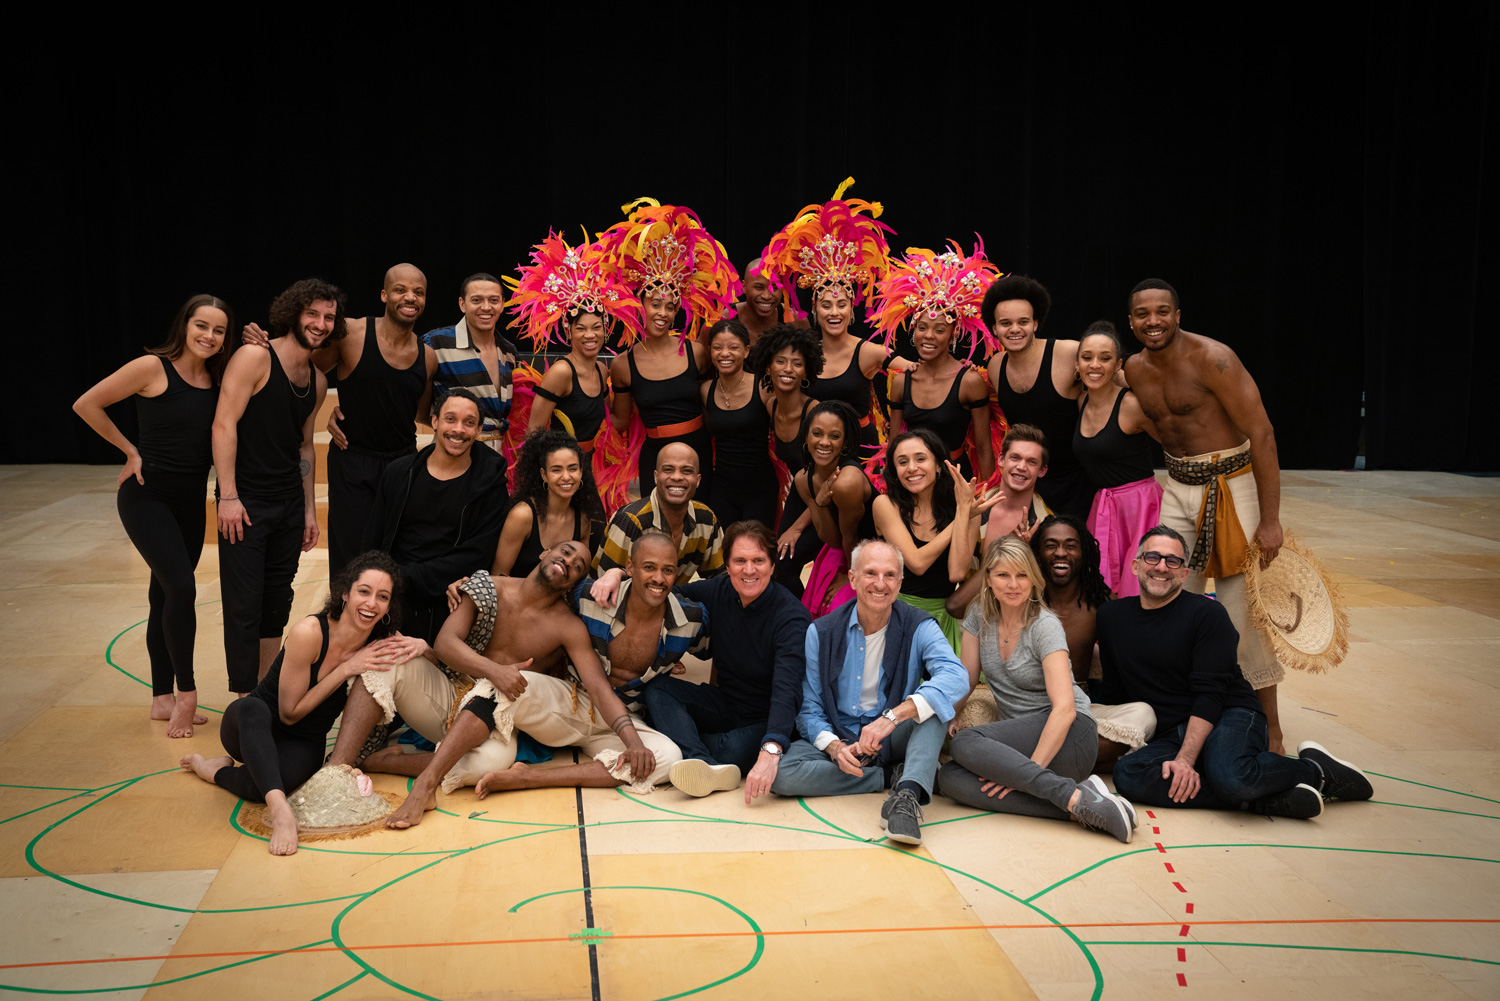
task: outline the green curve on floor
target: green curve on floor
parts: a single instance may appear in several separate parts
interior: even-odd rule
[[[270,952],[209,969],[166,980],[141,984],[83,989],[52,989],[0,984],[0,990],[6,990],[38,994],[65,995],[93,994],[146,989],[189,980],[302,950],[330,944],[331,939],[324,939],[282,951]],[[342,989],[347,983],[336,989]]]
[[[1088,944],[1101,945],[1204,946],[1263,948],[1401,955],[1468,962],[1500,966],[1500,961],[1437,953],[1387,948],[1321,946],[1297,944],[1217,941],[1189,941],[1179,938],[1164,941],[1112,940],[1090,940]]]

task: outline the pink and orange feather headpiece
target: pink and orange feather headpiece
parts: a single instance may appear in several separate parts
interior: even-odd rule
[[[581,312],[600,313],[620,322],[630,338],[638,335],[640,302],[609,264],[599,243],[570,247],[558,233],[549,232],[548,237],[532,249],[531,265],[519,267],[520,279],[504,278],[513,291],[508,308],[516,315],[508,327],[521,327],[540,353],[554,334],[561,340],[563,327]]]
[[[888,339],[899,329],[924,314],[931,318],[942,316],[955,326],[955,341],[960,330],[969,334],[971,358],[981,340],[991,353],[997,348],[993,333],[981,315],[981,303],[990,284],[1001,275],[996,266],[985,258],[982,240],[977,235],[973,254],[965,258],[958,243],[949,240],[950,250],[937,254],[927,248],[907,248],[903,260],[893,261],[889,274],[877,285],[875,306],[877,331]]]
[[[642,301],[655,296],[679,302],[687,318],[687,336],[694,337],[705,322],[722,316],[740,296],[743,287],[721,244],[710,235],[691,208],[661,204],[652,198],[640,198],[621,207],[628,218],[598,235],[605,254]]]
[[[799,312],[802,308],[795,287],[811,288],[815,298],[830,288],[840,288],[854,301],[864,297],[867,310],[873,306],[875,284],[884,277],[889,267],[889,246],[885,235],[895,231],[877,220],[884,210],[880,203],[854,199],[844,200],[843,194],[855,181],[851,176],[836,188],[833,199],[821,205],[806,205],[789,224],[773,236],[761,254],[764,269],[774,286],[787,294]]]

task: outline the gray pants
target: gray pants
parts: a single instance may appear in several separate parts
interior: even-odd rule
[[[985,810],[1054,819],[1069,819],[1067,805],[1079,782],[1091,773],[1097,754],[1097,728],[1094,719],[1079,713],[1047,769],[1030,760],[1051,712],[1043,711],[1018,718],[1003,720],[961,730],[951,741],[952,761],[942,767],[938,777],[941,793],[963,804]],[[981,784],[995,782],[1014,790],[999,801],[981,791]]]

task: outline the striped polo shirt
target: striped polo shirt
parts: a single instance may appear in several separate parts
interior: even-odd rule
[[[497,381],[492,383],[478,349],[473,344],[464,318],[454,326],[436,329],[424,335],[423,340],[436,354],[437,370],[433,379],[432,407],[435,414],[444,395],[453,388],[461,387],[470,391],[478,398],[482,421],[482,433],[485,437],[503,435],[507,428],[513,393],[512,376],[516,360],[516,347],[496,332],[497,356]],[[489,442],[497,451],[501,443],[497,438]]]
[[[623,506],[613,515],[593,564],[596,573],[628,566],[632,544],[646,530],[655,529],[671,535],[671,530],[659,512],[662,507],[658,491],[654,488],[649,496]],[[714,514],[707,505],[693,500],[683,522],[683,535],[679,548],[676,584],[683,584],[691,579],[695,571],[705,579],[723,571],[722,532]]]
[[[688,654],[705,656],[709,648],[709,614],[702,604],[670,592],[665,605],[656,656],[639,678],[614,689],[629,711],[639,710],[639,699],[646,685],[658,676],[670,674],[672,665]],[[585,580],[574,591],[574,603],[587,628],[593,648],[608,676],[611,671],[609,644],[625,627],[625,613],[631,579],[622,582],[614,607],[606,607],[589,596],[593,581]],[[581,683],[575,667],[569,666],[574,680]]]

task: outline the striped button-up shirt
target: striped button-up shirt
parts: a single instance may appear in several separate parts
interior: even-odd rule
[[[656,655],[637,679],[614,689],[630,711],[639,709],[639,698],[646,685],[658,676],[670,673],[672,665],[688,654],[704,656],[709,650],[708,611],[698,602],[670,593],[664,608]],[[576,607],[588,630],[593,648],[608,676],[611,668],[609,644],[624,628],[628,594],[632,582],[628,579],[622,583],[614,607],[604,606],[589,596],[593,581],[584,580],[573,593]],[[574,678],[581,681],[573,668]]]
[[[662,506],[658,491],[654,489],[649,496],[621,507],[611,520],[593,566],[598,573],[628,565],[631,547],[644,531],[654,529],[672,535],[671,529],[661,514]],[[712,577],[723,570],[722,532],[714,514],[707,505],[693,501],[684,517],[682,539],[679,545],[676,583],[680,585],[691,579],[695,571],[702,577]]]

